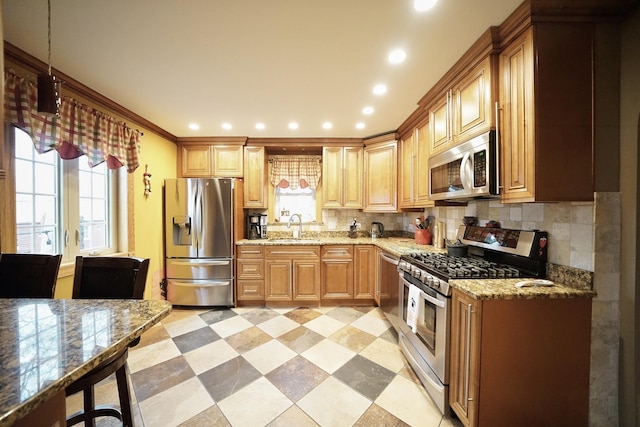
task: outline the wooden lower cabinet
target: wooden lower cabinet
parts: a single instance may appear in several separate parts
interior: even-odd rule
[[[354,280],[353,257],[353,245],[330,245],[322,247],[321,254],[321,270],[322,292],[322,299],[352,299],[354,295]]]
[[[274,246],[265,248],[265,301],[280,302],[293,302],[320,303],[320,246]]]
[[[264,292],[264,248],[259,246],[238,246],[237,252],[238,256],[236,267],[236,293],[238,301],[263,301],[265,297]]]
[[[353,297],[356,299],[372,299],[374,295],[376,270],[376,247],[372,245],[354,245],[354,293]]]
[[[592,298],[478,300],[454,288],[452,295],[450,370],[450,405],[465,426],[541,426],[545,425],[588,426],[591,310]]]

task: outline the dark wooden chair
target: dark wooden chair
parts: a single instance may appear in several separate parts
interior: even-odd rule
[[[133,421],[129,388],[126,372],[126,362],[128,354],[128,347],[123,350],[114,354],[91,371],[67,387],[65,395],[69,396],[79,392],[83,392],[83,410],[76,412],[67,418],[67,427],[82,422],[86,426],[95,426],[95,418],[107,416],[116,417],[127,427],[133,426]],[[129,299],[142,299],[149,266],[149,259],[117,257],[86,257],[78,256],[76,259],[72,298]],[[94,385],[106,378],[115,372],[120,403],[120,409],[110,406],[95,406]],[[136,345],[140,339],[136,339],[130,346]]]
[[[35,254],[24,254],[4,253],[0,255],[0,298],[53,298],[60,264],[62,255]]]

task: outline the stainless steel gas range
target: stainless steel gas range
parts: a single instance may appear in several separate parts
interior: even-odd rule
[[[544,278],[546,272],[547,232],[518,230],[472,226],[460,226],[456,237],[469,247],[467,256],[451,256],[447,254],[427,251],[401,256],[398,265],[399,281],[397,299],[382,307],[389,320],[397,331],[400,348],[435,403],[444,414],[449,414],[448,391],[449,384],[450,310],[451,291],[449,280],[455,279],[530,278]]]

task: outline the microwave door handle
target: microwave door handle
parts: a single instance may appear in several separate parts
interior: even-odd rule
[[[460,176],[462,185],[464,189],[468,190],[472,189],[473,184],[472,181],[472,172],[473,168],[471,162],[471,157],[469,152],[465,152],[461,163],[460,170]]]

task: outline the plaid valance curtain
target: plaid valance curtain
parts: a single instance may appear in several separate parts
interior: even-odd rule
[[[86,154],[90,168],[106,161],[108,169],[116,169],[124,166],[130,174],[139,166],[139,144],[141,133],[108,115],[80,103],[69,97],[61,99],[60,116],[47,117],[37,113],[37,83],[26,77],[20,77],[12,70],[5,71],[4,94],[5,121],[23,130],[31,136],[36,150],[41,153],[56,149],[62,159],[73,159]]]
[[[295,189],[308,187],[315,190],[320,180],[321,175],[320,156],[274,156],[269,159],[272,163],[271,172],[271,182],[275,187]]]

